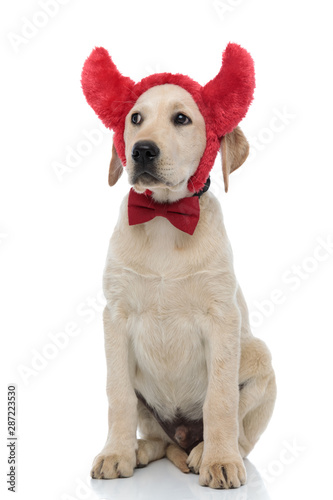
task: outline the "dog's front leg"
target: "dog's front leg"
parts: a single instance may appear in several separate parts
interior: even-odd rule
[[[239,399],[238,378],[240,354],[240,313],[236,305],[221,314],[210,316],[209,329],[206,336],[206,353],[208,376],[208,387],[203,409],[204,431],[204,446],[199,481],[201,485],[217,488],[237,488],[246,482],[246,473],[243,462],[238,449],[238,409]]]
[[[126,320],[118,317],[116,322],[112,317],[111,311],[106,307],[104,311],[104,324],[105,346],[107,365],[107,393],[109,405],[108,420],[109,427],[107,440],[103,449],[100,454],[95,457],[90,476],[97,479],[111,479],[119,477],[129,477],[133,475],[133,471],[136,464],[136,455],[137,441],[136,437],[137,421],[137,399],[130,378],[128,343],[126,328]]]

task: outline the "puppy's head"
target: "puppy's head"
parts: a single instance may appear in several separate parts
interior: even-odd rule
[[[190,94],[180,87],[174,85],[166,84],[162,86],[157,86],[143,93],[126,117],[124,135],[126,159],[126,166],[129,182],[137,192],[142,193],[147,189],[151,190],[158,201],[175,201],[189,194],[188,183],[194,176],[206,146],[206,135],[204,119]],[[243,164],[249,153],[249,143],[240,128],[236,127],[232,132],[225,135],[221,138],[220,148],[224,183],[226,193],[229,185],[229,175]],[[116,150],[113,146],[109,172],[109,182],[111,186],[115,184],[123,172],[123,167]]]
[[[157,192],[167,189],[174,193],[174,197],[184,197],[188,191],[187,186],[190,178],[196,170],[206,147],[206,132],[204,119],[191,95],[178,85],[166,84],[153,87],[141,95],[126,117],[124,134],[126,163],[129,181],[137,192],[143,192],[147,189]]]
[[[221,138],[233,133],[237,140],[228,142],[232,145],[237,143],[240,135],[235,132],[238,123],[245,115],[253,97],[254,85],[254,68],[251,56],[239,45],[229,44],[223,54],[221,68],[218,74],[203,87],[185,75],[164,73],[151,75],[136,83],[121,74],[104,48],[96,48],[86,61],[82,73],[82,87],[87,100],[106,126],[114,130],[114,142],[113,155],[110,166],[109,182],[112,186],[122,173],[121,165],[126,165],[130,182],[139,193],[149,188],[155,193],[159,190],[166,190],[178,199],[188,192],[197,192],[201,190],[207,179],[220,146]],[[225,165],[224,172],[225,180],[232,169]]]

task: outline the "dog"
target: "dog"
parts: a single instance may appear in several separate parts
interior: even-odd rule
[[[97,479],[109,479],[132,476],[134,469],[166,456],[184,473],[193,472],[199,475],[199,483],[204,486],[226,489],[239,487],[246,483],[246,473],[243,460],[251,451],[270,420],[276,397],[276,384],[269,351],[263,341],[254,337],[250,331],[248,308],[234,273],[232,251],[224,226],[220,203],[208,189],[209,182],[206,170],[198,192],[194,186],[202,172],[198,171],[210,140],[207,119],[190,91],[168,78],[167,82],[150,86],[129,101],[122,96],[112,100],[126,102],[128,107],[119,134],[115,134],[109,171],[109,185],[114,186],[125,168],[132,188],[121,204],[119,218],[110,241],[104,275],[104,292],[107,302],[104,312],[105,349],[107,364],[107,393],[109,408],[107,441],[94,460],[90,476]],[[249,145],[241,129],[234,127],[219,139],[225,188],[228,189],[229,175],[244,162],[249,152]],[[101,84],[92,92],[91,83],[101,71],[101,57],[107,57],[95,49],[94,76],[86,65],[81,82],[88,102],[92,95],[101,101]],[[191,228],[179,229],[179,208],[184,203],[193,203],[195,215],[189,214]],[[136,210],[142,199],[147,200],[138,223]],[[165,211],[175,206],[176,211],[166,219]],[[106,120],[99,106],[95,105],[94,110]],[[119,110],[117,106],[112,112],[113,118]]]

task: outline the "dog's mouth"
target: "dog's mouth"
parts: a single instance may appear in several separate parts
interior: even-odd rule
[[[169,181],[167,181],[157,175],[151,173],[145,172],[138,175],[133,175],[131,183],[135,189],[139,192],[143,192],[147,189],[152,188],[167,188],[173,192],[177,192],[183,187],[186,182],[185,179],[175,184]]]
[[[145,185],[146,186],[154,186],[162,184],[164,185],[166,184],[163,179],[162,179],[157,175],[151,172],[141,172],[143,173],[134,174],[132,178],[131,184],[136,185],[134,184],[138,184],[141,186]]]

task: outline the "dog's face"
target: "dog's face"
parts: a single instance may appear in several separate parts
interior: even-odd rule
[[[153,87],[142,94],[126,117],[124,135],[127,169],[129,181],[136,191],[141,193],[148,189],[156,193],[167,190],[172,192],[174,197],[181,198],[188,193],[187,185],[190,177],[195,173],[206,146],[206,133],[204,119],[191,95],[181,87],[171,84],[166,84]]]

